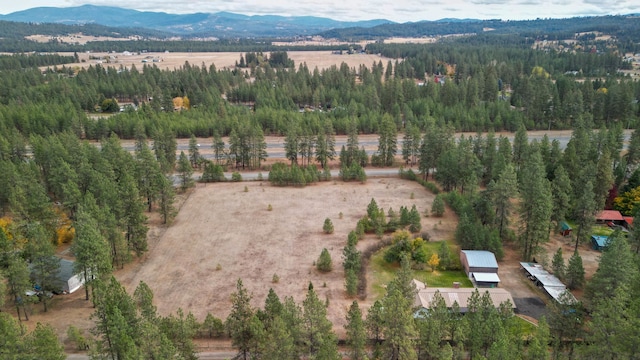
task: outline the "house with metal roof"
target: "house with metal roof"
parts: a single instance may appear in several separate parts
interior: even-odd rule
[[[419,308],[418,313],[428,311],[432,306],[437,292],[444,300],[447,308],[452,308],[456,302],[462,314],[468,312],[469,301],[474,292],[478,291],[481,296],[488,293],[493,305],[497,308],[504,302],[509,301],[512,308],[515,309],[515,303],[512,296],[506,289],[499,288],[480,289],[476,288],[426,288],[419,289],[416,295],[414,305]]]
[[[497,287],[500,281],[498,274],[498,264],[494,254],[490,251],[476,250],[462,250],[460,254],[461,263],[467,275],[477,287]]]
[[[596,222],[599,223],[612,223],[618,225],[623,225],[624,221],[624,218],[620,212],[616,210],[603,210],[596,215]]]

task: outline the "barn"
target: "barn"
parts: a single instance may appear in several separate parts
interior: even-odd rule
[[[490,251],[472,250],[462,250],[460,254],[461,263],[467,275],[477,287],[488,287],[490,288],[497,287],[500,281],[498,274],[498,265],[494,254]]]

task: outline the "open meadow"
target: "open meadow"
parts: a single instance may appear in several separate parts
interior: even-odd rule
[[[430,208],[435,196],[416,183],[395,178],[371,179],[365,184],[356,183],[328,182],[302,188],[281,188],[258,182],[198,185],[186,201],[172,224],[152,247],[141,263],[130,271],[119,274],[119,279],[131,292],[140,281],[144,281],[153,289],[159,312],[164,315],[175,312],[178,307],[191,312],[202,321],[208,312],[225,319],[231,309],[230,296],[235,289],[236,280],[240,278],[253,297],[253,306],[262,307],[270,287],[282,298],[289,295],[301,304],[311,281],[321,299],[329,299],[329,317],[335,329],[341,331],[347,309],[353,299],[346,297],[341,255],[347,239],[347,235],[366,212],[366,207],[372,198],[384,209],[416,206],[421,213]],[[422,228],[435,240],[452,238],[457,219],[450,216],[443,218],[422,218]],[[329,249],[333,262],[333,272],[319,273],[314,264],[323,248]],[[361,251],[379,241],[375,236],[369,235],[357,245]],[[323,234],[322,227],[325,218],[331,218],[335,228],[334,234]],[[273,282],[274,273],[279,277],[278,283]]]

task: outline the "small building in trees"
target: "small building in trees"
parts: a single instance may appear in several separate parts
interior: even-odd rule
[[[575,300],[573,296],[562,282],[554,275],[545,270],[540,264],[529,262],[521,262],[520,265],[528,279],[535,282],[535,285],[543,290],[552,298],[556,301],[559,301],[566,292],[565,296]]]
[[[56,294],[72,293],[79,289],[84,284],[84,280],[83,276],[74,273],[74,263],[75,262],[57,257],[56,258],[59,262],[59,267],[57,272],[55,275],[55,282],[50,289],[44,289],[49,290]],[[35,276],[32,269],[31,277],[35,284],[35,285],[39,285],[39,281]]]
[[[620,212],[616,210],[604,210],[596,215],[596,222],[602,224],[607,224],[611,223],[617,225],[624,225],[625,221],[624,218]]]
[[[492,288],[497,287],[500,281],[498,274],[498,264],[495,256],[491,251],[475,250],[462,250],[460,254],[461,263],[467,275],[477,287],[487,287]]]
[[[447,308],[451,309],[456,302],[462,314],[468,312],[468,304],[469,300],[475,291],[478,291],[481,296],[488,293],[493,305],[497,308],[504,302],[509,301],[512,309],[516,309],[515,303],[512,296],[507,290],[500,288],[479,289],[475,288],[461,288],[457,287],[449,288],[430,288],[420,281],[414,280],[417,291],[414,303],[414,306],[419,309],[414,316],[419,317],[430,309],[434,301],[435,294],[439,293],[445,301]]]
[[[561,222],[560,223],[560,232],[562,236],[567,237],[571,235],[572,229],[570,225],[567,222],[563,221]]]
[[[608,246],[609,240],[609,236],[593,235],[591,237],[591,241],[593,249],[598,251],[602,251]]]
[[[83,276],[74,273],[74,262],[69,260],[59,258],[60,267],[56,277],[58,281],[57,285],[59,293],[72,293],[79,289],[84,283],[84,279]]]

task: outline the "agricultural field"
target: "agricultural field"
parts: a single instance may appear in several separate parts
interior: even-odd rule
[[[102,53],[93,52],[89,53],[79,53],[80,63],[67,64],[66,67],[80,67],[85,68],[89,66],[98,64],[118,68],[122,66],[129,68],[134,64],[140,71],[144,65],[155,65],[162,69],[172,69],[180,67],[187,61],[192,65],[199,66],[203,64],[207,67],[215,63],[216,69],[233,68],[244,52],[206,52],[198,53],[162,52],[154,53],[150,52],[125,54],[121,53]],[[374,62],[382,61],[384,65],[391,59],[375,54],[347,54],[339,55],[327,50],[325,51],[287,51],[288,57],[295,62],[296,68],[299,64],[306,63],[309,69],[325,69],[334,65],[339,66],[344,62],[351,67],[357,68],[361,65],[371,66]]]

